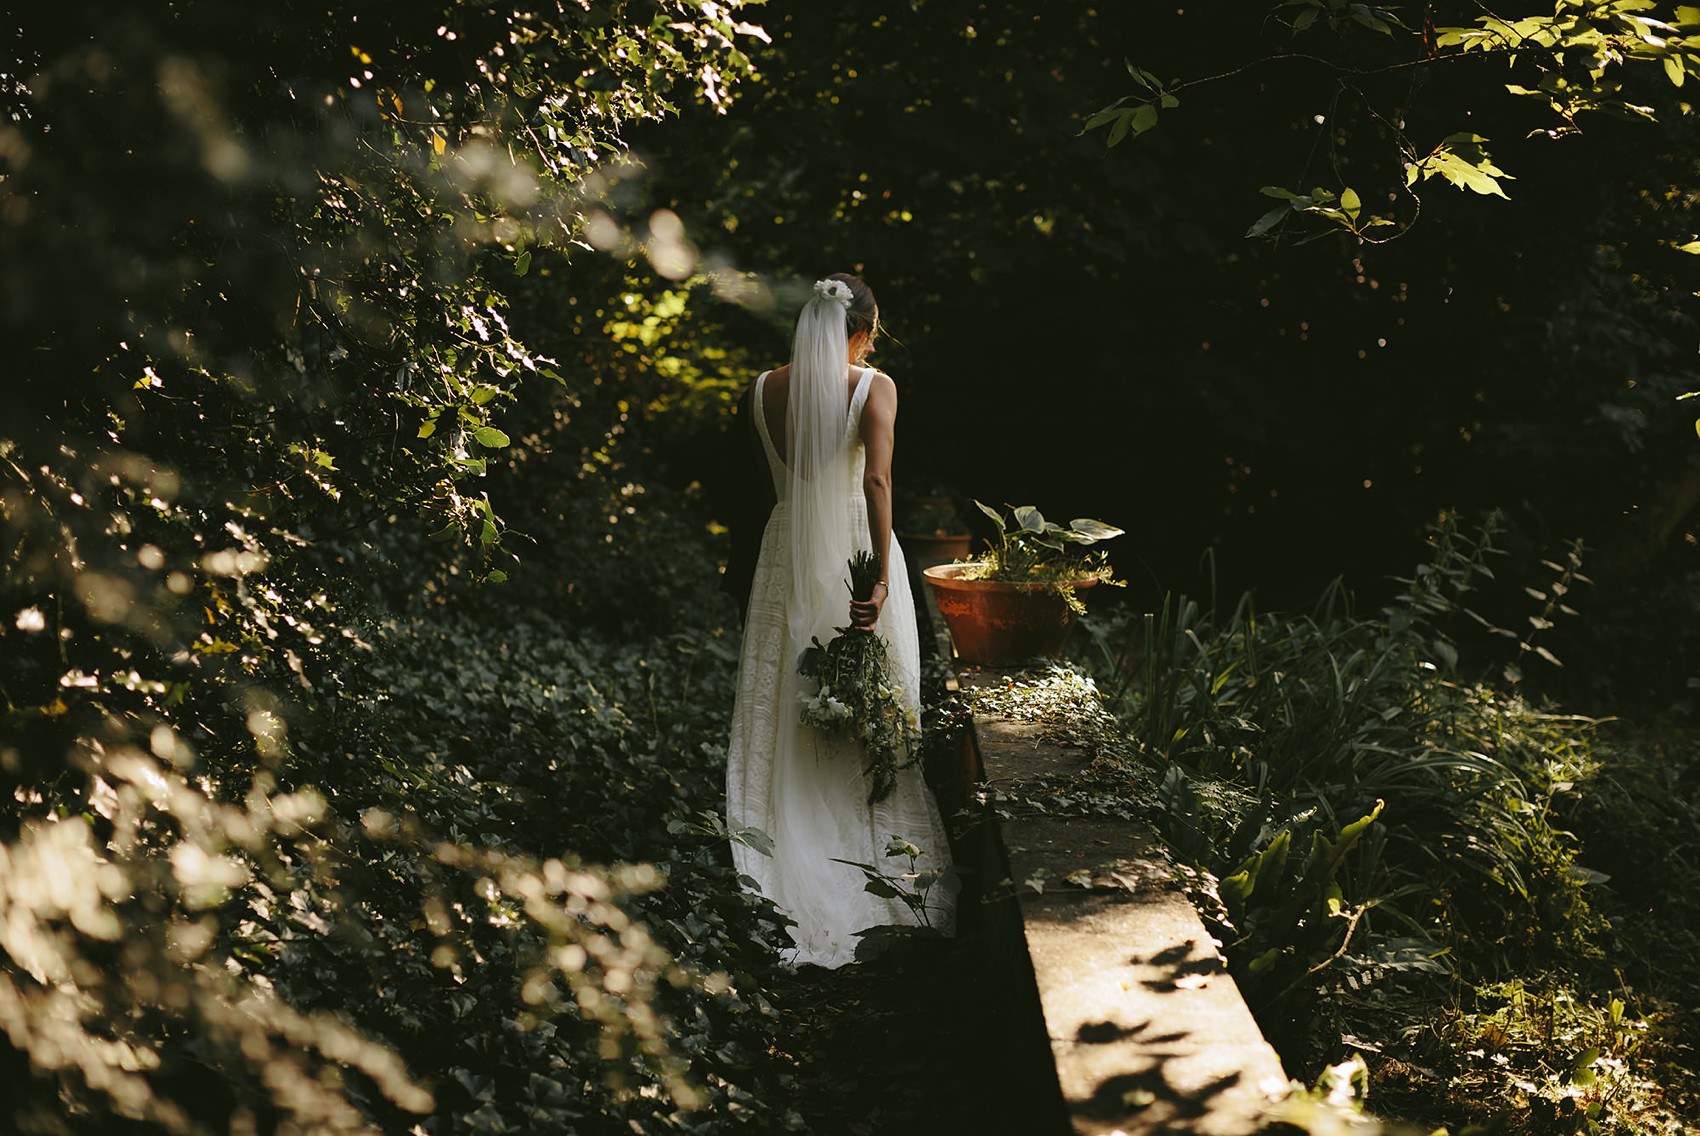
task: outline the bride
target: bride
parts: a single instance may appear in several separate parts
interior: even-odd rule
[[[896,836],[923,850],[914,870],[943,869],[949,862],[944,827],[917,763],[900,769],[895,790],[871,805],[864,756],[856,744],[801,723],[801,699],[814,692],[798,671],[799,656],[815,637],[826,643],[845,623],[883,636],[905,707],[919,713],[919,651],[915,612],[901,548],[891,534],[891,463],[898,392],[890,377],[864,364],[878,332],[878,312],[872,289],[855,275],[838,274],[817,282],[799,317],[791,363],[756,377],[747,400],[777,499],[765,525],[750,590],[728,754],[727,817],[732,828],[757,827],[774,838],[771,856],[734,843],[735,867],[795,921],[787,963],[837,967],[853,961],[858,932],[875,926],[918,922],[903,901],[870,894],[861,870],[838,861],[875,865],[888,874],[910,870],[908,858],[887,859],[887,844]],[[855,551],[872,551],[880,563],[880,579],[867,603],[848,601],[847,562]],[[953,900],[941,885],[927,893],[928,922],[948,934],[954,929]]]

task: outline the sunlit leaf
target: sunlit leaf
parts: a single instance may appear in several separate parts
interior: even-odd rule
[[[1046,527],[1045,519],[1038,509],[1029,505],[1014,507],[1012,514],[1018,526],[1024,531],[1036,533],[1042,533]]]
[[[1342,190],[1339,198],[1341,207],[1345,214],[1355,223],[1360,211],[1360,198],[1356,191],[1348,187]]]
[[[1073,531],[1092,541],[1106,540],[1124,534],[1125,530],[1094,519],[1084,518],[1076,518],[1069,523]]]

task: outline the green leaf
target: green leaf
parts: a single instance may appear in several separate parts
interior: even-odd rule
[[[1264,235],[1292,211],[1288,205],[1280,205],[1270,210],[1260,217],[1247,231],[1245,235],[1248,239]]]
[[[1013,509],[1013,516],[1020,528],[1024,531],[1036,533],[1044,533],[1046,526],[1045,518],[1034,506],[1024,505]]]
[[[480,533],[480,542],[485,545],[495,544],[499,537],[499,532],[495,525],[486,519],[482,525]]]
[[[1112,147],[1120,143],[1127,135],[1133,113],[1125,110],[1117,112],[1116,120],[1110,131],[1107,141],[1107,145]]]
[[[1392,28],[1364,4],[1352,4],[1349,10],[1351,18],[1368,29],[1392,36]]]
[[[436,431],[438,424],[437,418],[434,416],[425,420],[418,429],[417,438],[423,439],[431,437]]]
[[[775,846],[773,838],[759,827],[749,826],[732,831],[730,835],[732,840],[745,845],[761,855],[771,857]]]
[[[498,569],[490,571],[485,578],[486,582],[497,584],[504,583],[509,579],[508,575],[505,571]]]
[[[888,857],[903,856],[913,858],[919,858],[922,854],[922,850],[911,842],[895,835],[889,839],[884,855]]]
[[[1666,74],[1675,87],[1682,87],[1684,79],[1684,70],[1682,62],[1679,58],[1667,55],[1662,62]]]
[[[1131,119],[1131,132],[1136,136],[1150,129],[1157,124],[1159,113],[1158,107],[1150,102],[1141,105],[1132,112]]]
[[[1495,165],[1481,144],[1486,138],[1466,131],[1447,136],[1430,154],[1414,165],[1407,173],[1407,184],[1413,184],[1417,178],[1441,177],[1456,187],[1485,195],[1507,196],[1500,184],[1500,179],[1513,180]]]
[[[492,448],[500,448],[508,446],[510,442],[509,436],[499,429],[489,426],[483,426],[475,430],[473,436],[482,445]]]
[[[1125,530],[1094,519],[1086,518],[1077,518],[1070,522],[1072,531],[1089,542],[1093,542],[1110,539],[1123,534]]]
[[[1355,223],[1359,215],[1361,204],[1359,196],[1356,191],[1347,186],[1340,194],[1340,205],[1345,214]]]
[[[1160,105],[1167,110],[1180,106],[1180,100],[1172,94],[1164,93],[1159,100]]]
[[[1113,106],[1089,116],[1082,128],[1082,133],[1101,127],[1115,120],[1122,112],[1118,106]]]
[[[1161,86],[1157,79],[1149,72],[1139,68],[1132,64],[1131,60],[1123,60],[1129,74],[1136,83],[1149,90],[1154,90]]]
[[[500,393],[499,388],[485,384],[480,384],[472,390],[470,397],[472,402],[477,405],[482,405],[488,403]]]
[[[528,251],[521,253],[516,259],[514,265],[515,275],[522,276],[526,275],[530,265],[531,259],[531,253]]]

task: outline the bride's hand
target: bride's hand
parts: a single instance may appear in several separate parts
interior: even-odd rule
[[[852,600],[850,604],[850,618],[852,627],[860,629],[870,629],[877,623],[885,601],[889,594],[889,587],[883,580],[875,584],[871,598],[866,601]]]

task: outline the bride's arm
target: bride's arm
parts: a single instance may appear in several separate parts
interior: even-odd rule
[[[895,383],[888,375],[875,372],[859,424],[866,455],[863,488],[867,506],[872,551],[880,558],[882,586],[876,587],[871,603],[852,605],[851,618],[855,626],[870,626],[875,623],[889,593],[890,545],[892,522],[892,500],[891,467],[897,399]]]

